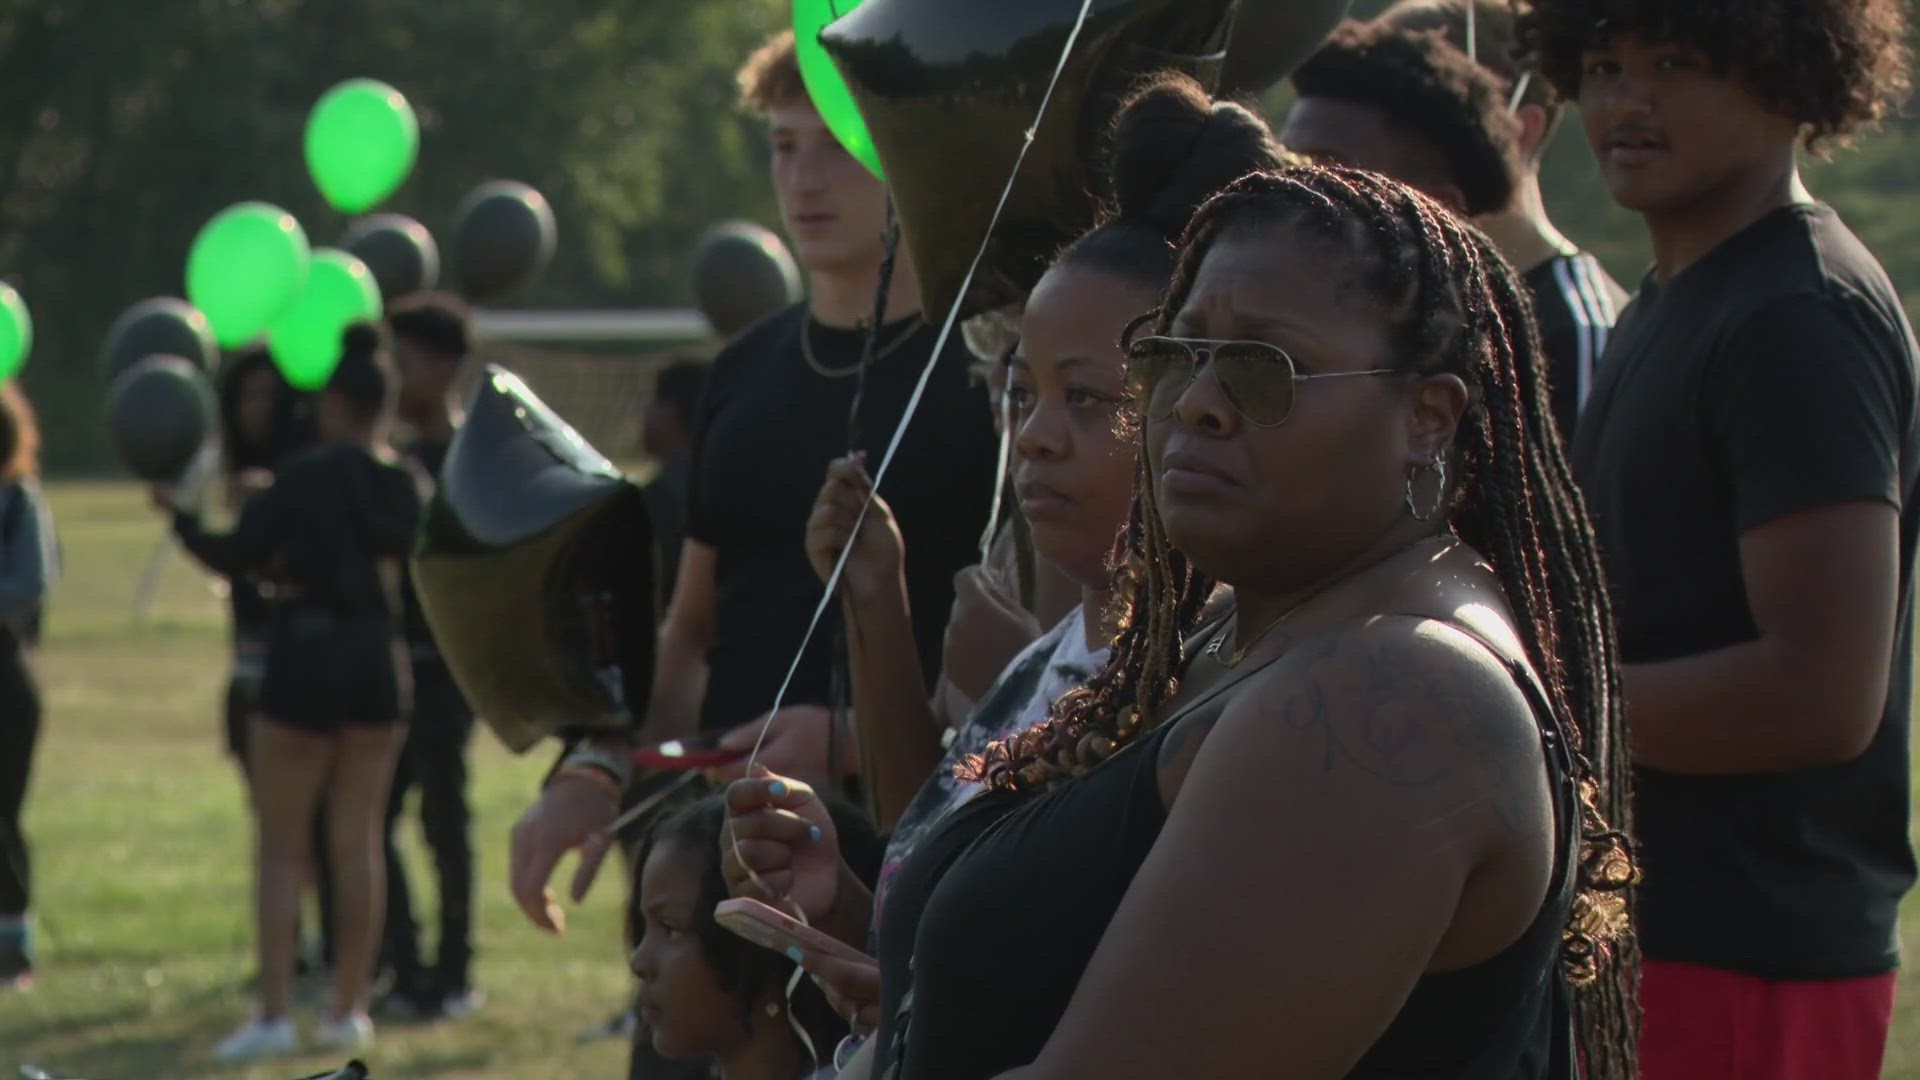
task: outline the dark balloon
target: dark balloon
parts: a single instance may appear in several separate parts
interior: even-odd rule
[[[543,270],[556,250],[556,223],[546,199],[535,189],[515,181],[489,181],[470,193],[457,210],[450,249],[450,266],[455,286],[464,298],[480,303],[495,301],[526,285]]]
[[[778,235],[754,222],[726,222],[707,231],[695,253],[695,292],[700,310],[718,333],[730,337],[764,317],[796,303],[802,297],[799,269]]]
[[[1350,0],[1241,0],[1229,41],[1217,93],[1225,97],[1260,93],[1289,76],[1316,48],[1347,11]]]
[[[112,323],[102,344],[101,363],[104,376],[110,383],[132,365],[150,356],[162,355],[181,357],[194,363],[203,371],[210,371],[217,366],[219,355],[211,327],[206,317],[185,300],[169,297],[155,297],[133,304]]]
[[[523,751],[564,728],[620,730],[645,706],[652,683],[656,602],[652,528],[641,491],[508,371],[489,364],[446,458],[437,492],[429,504],[413,571],[417,591],[440,650],[470,704],[509,749]]]
[[[866,0],[822,31],[821,42],[840,68],[876,144],[929,312],[944,315],[958,293],[966,268],[978,248],[1082,3],[1075,0]],[[1235,0],[1095,0],[961,310],[964,316],[1023,299],[1060,248],[1093,224],[1097,178],[1087,163],[1099,160],[1101,145],[1121,98],[1141,77],[1167,69],[1183,70],[1210,88],[1217,83]]]
[[[110,439],[118,457],[130,472],[147,482],[173,482],[180,479],[208,439],[214,424],[214,396],[194,363],[179,356],[148,356],[125,369],[110,385],[108,397],[108,423]]]
[[[412,218],[393,213],[380,213],[363,218],[356,222],[339,243],[339,248],[359,258],[368,267],[379,287],[384,304],[405,296],[435,288],[441,267],[438,248],[429,230]]]

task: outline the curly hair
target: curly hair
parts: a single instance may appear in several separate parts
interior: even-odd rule
[[[1562,965],[1574,985],[1581,1048],[1591,1080],[1618,1080],[1634,1076],[1638,955],[1628,924],[1636,870],[1628,838],[1631,776],[1613,620],[1594,535],[1553,418],[1547,379],[1527,289],[1486,238],[1413,189],[1375,174],[1339,168],[1311,167],[1246,177],[1201,208],[1182,241],[1180,264],[1160,307],[1128,328],[1150,321],[1164,334],[1183,305],[1209,248],[1232,229],[1294,227],[1345,251],[1355,282],[1383,305],[1399,366],[1415,373],[1455,373],[1472,389],[1472,403],[1455,436],[1454,452],[1463,473],[1450,499],[1449,522],[1454,535],[1480,553],[1498,574],[1532,663],[1546,684],[1574,755],[1581,816],[1578,892],[1562,940]],[[1187,659],[1185,649],[1213,584],[1172,545],[1160,520],[1143,454],[1114,603],[1118,633],[1109,665],[1080,690],[1061,698],[1048,721],[966,763],[964,774],[1004,789],[1030,789],[1079,776],[1162,719]]]
[[[1477,215],[1508,208],[1519,182],[1518,140],[1522,124],[1508,110],[1500,78],[1447,41],[1443,30],[1416,30],[1383,21],[1365,23],[1350,20],[1341,24],[1290,79],[1300,97],[1325,97],[1364,105],[1385,116],[1393,129],[1437,152],[1445,162],[1450,179],[1461,190],[1467,213]]]
[[[1637,32],[1704,55],[1716,72],[1738,78],[1768,109],[1803,125],[1805,146],[1818,152],[1830,144],[1844,145],[1856,130],[1874,125],[1903,102],[1911,88],[1906,0],[1517,0],[1521,48],[1567,98],[1579,95],[1582,53],[1618,32]]]
[[[781,107],[810,101],[801,73],[794,31],[790,28],[776,32],[754,51],[735,75],[741,109],[763,115]]]

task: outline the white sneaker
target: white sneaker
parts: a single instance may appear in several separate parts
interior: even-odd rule
[[[329,1019],[323,1022],[316,1033],[314,1041],[318,1047],[333,1051],[355,1051],[370,1046],[374,1039],[374,1029],[371,1019],[364,1013],[355,1013],[343,1018]]]
[[[460,1019],[472,1014],[485,1004],[486,997],[483,990],[471,988],[451,992],[445,995],[441,1004],[443,1015],[450,1019]]]
[[[273,1020],[252,1019],[216,1046],[214,1053],[215,1058],[222,1063],[241,1063],[267,1058],[293,1055],[298,1049],[298,1034],[293,1020],[288,1016]]]

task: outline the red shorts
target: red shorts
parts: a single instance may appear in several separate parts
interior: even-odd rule
[[[1646,960],[1640,997],[1644,1012],[1640,1058],[1641,1080],[1879,1080],[1892,1015],[1897,977],[1893,975],[1826,981],[1775,981],[1704,966]]]

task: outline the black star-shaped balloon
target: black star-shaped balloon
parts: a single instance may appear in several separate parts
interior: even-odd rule
[[[905,247],[917,271],[926,310],[940,316],[953,304],[1082,4],[1079,0],[868,0],[821,32],[821,43],[838,64],[874,140],[898,210]],[[1126,91],[1145,76],[1168,69],[1184,71],[1213,88],[1227,57],[1237,0],[1094,0],[961,311],[964,316],[1022,299],[1060,248],[1091,226],[1101,192],[1097,164],[1105,131]],[[1346,0],[1244,0],[1263,7],[1285,8],[1284,16],[1249,23],[1281,38],[1251,51],[1288,67],[1306,53],[1344,9]]]

